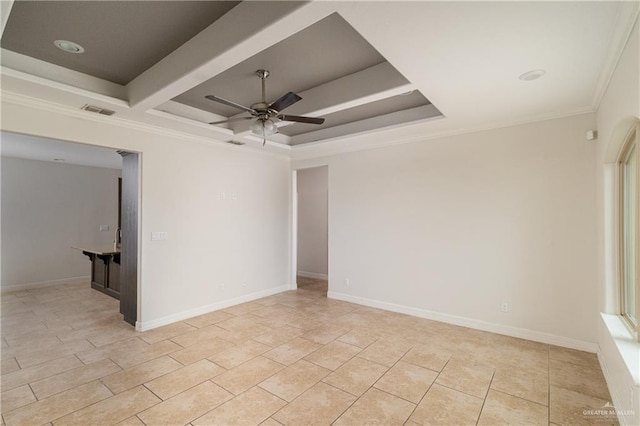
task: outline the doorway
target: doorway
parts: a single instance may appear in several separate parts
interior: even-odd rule
[[[295,275],[295,281],[298,289],[315,295],[327,297],[328,284],[328,166],[317,167],[297,170],[295,176],[296,203],[294,203],[296,223],[296,242],[294,246],[296,250]]]
[[[119,310],[125,321],[135,326],[138,314],[138,240],[139,218],[138,199],[140,180],[138,163],[140,154],[134,153],[124,156],[115,149],[2,131],[2,146],[2,292],[23,291],[27,292],[65,290],[71,287],[81,289],[96,289],[118,300],[108,301],[103,312],[106,318],[116,318]],[[118,208],[118,182],[122,178],[123,209]],[[121,226],[124,231],[119,245],[118,237]]]

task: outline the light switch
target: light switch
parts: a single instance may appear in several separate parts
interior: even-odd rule
[[[100,231],[109,231],[109,225],[100,225],[99,228]]]
[[[151,240],[154,241],[164,240],[168,240],[168,232],[152,232],[151,235]]]

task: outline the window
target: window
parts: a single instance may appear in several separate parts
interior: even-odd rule
[[[620,250],[621,313],[630,327],[637,333],[640,310],[640,286],[638,274],[639,263],[638,258],[639,253],[638,246],[639,240],[638,233],[639,229],[638,222],[639,218],[638,213],[639,199],[638,192],[640,188],[639,184],[637,142],[638,132],[637,128],[626,141],[619,160],[620,184],[620,224],[619,228]]]

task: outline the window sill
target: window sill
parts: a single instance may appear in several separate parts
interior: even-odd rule
[[[640,387],[640,343],[637,342],[619,315],[615,315],[602,313],[601,315],[604,323],[620,354],[635,385]]]

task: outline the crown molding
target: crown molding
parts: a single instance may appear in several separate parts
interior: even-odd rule
[[[432,122],[448,119],[444,117],[434,117],[411,125],[382,129],[378,132],[357,135],[301,145],[292,146],[292,161],[306,160],[365,150],[419,142],[447,137],[498,129],[564,118],[591,113],[595,113],[595,109],[589,106],[566,112],[532,116],[521,119],[497,121],[490,124],[481,126],[457,127],[451,126],[447,129],[430,133],[426,127]],[[401,136],[393,136],[400,130],[413,130],[411,135]]]
[[[610,38],[608,54],[598,80],[591,102],[595,111],[598,109],[628,42],[629,42],[633,29],[637,22],[640,15],[640,1],[620,2],[616,22]]]
[[[243,150],[257,154],[297,161],[329,156],[365,150],[418,142],[440,138],[556,119],[596,112],[593,107],[585,107],[567,112],[533,116],[522,119],[499,121],[483,126],[457,127],[430,133],[428,127],[430,123],[449,119],[441,116],[428,119],[413,124],[393,126],[375,131],[368,131],[346,137],[341,137],[300,145],[292,146],[269,142],[267,144],[269,150],[265,150],[261,143],[253,142],[240,146],[231,146],[222,138],[209,138],[133,120],[126,119],[115,116],[102,116],[60,104],[4,90],[1,101],[82,119],[165,136],[208,145],[214,145],[226,149]],[[160,111],[154,111],[152,115],[160,117],[165,115]],[[44,80],[39,77],[29,76],[36,80]],[[111,100],[123,104],[123,100]],[[8,70],[2,69],[3,75]],[[230,132],[229,139],[234,138]],[[57,85],[64,85],[60,83],[53,83]],[[9,74],[16,71],[11,70]]]
[[[244,145],[240,146],[230,145],[223,140],[203,137],[175,130],[168,129],[150,124],[121,118],[116,116],[104,116],[37,98],[3,90],[1,98],[2,103],[11,104],[44,111],[84,120],[153,134],[168,137],[174,139],[212,146],[227,150],[242,150],[248,153],[281,159],[289,161],[290,157],[289,153],[290,147],[273,146],[273,148],[281,148],[284,152],[265,151],[261,146]]]

